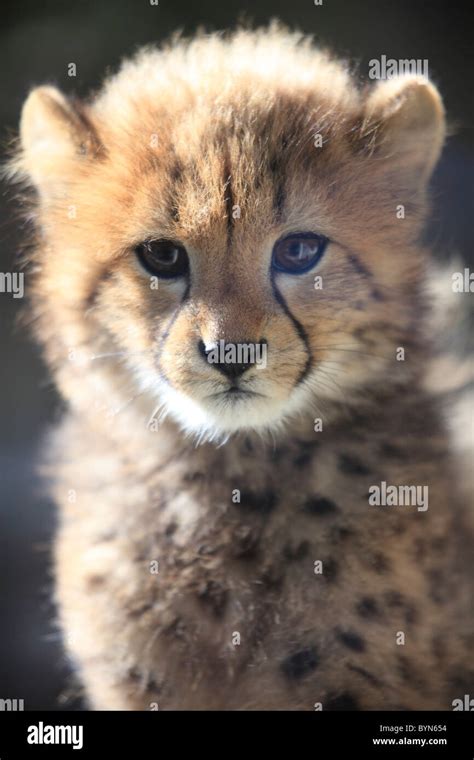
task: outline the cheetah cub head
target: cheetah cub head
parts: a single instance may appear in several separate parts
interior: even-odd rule
[[[122,67],[89,102],[72,101],[50,86],[34,89],[25,103],[21,123],[21,147],[13,163],[14,175],[36,189],[31,214],[37,234],[32,257],[33,307],[39,336],[64,395],[83,413],[98,413],[99,409],[141,400],[151,412],[172,416],[184,430],[209,438],[222,438],[237,430],[277,428],[299,414],[315,412],[329,404],[356,402],[406,377],[414,366],[397,360],[397,349],[418,340],[426,256],[418,242],[426,210],[426,186],[444,139],[443,107],[435,87],[423,77],[404,76],[360,89],[342,65],[297,36],[277,29],[255,32],[241,31],[226,39],[205,36],[161,50],[145,50]]]

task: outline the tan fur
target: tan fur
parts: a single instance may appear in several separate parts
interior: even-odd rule
[[[424,376],[431,354],[428,298],[429,256],[419,243],[426,216],[426,185],[445,138],[443,108],[435,87],[424,78],[406,77],[359,91],[342,65],[297,36],[275,27],[256,33],[241,31],[225,40],[215,35],[139,53],[87,103],[73,104],[50,87],[33,91],[25,104],[21,128],[22,147],[11,170],[39,191],[34,213],[37,234],[34,309],[37,334],[69,409],[50,449],[61,522],[56,549],[57,598],[68,645],[93,708],[143,709],[158,701],[161,709],[312,709],[315,702],[331,708],[450,709],[452,699],[462,696],[472,649],[470,539],[445,425]],[[227,382],[199,356],[197,341],[259,341],[268,340],[268,368],[245,373],[245,384],[263,396],[236,404],[209,396],[225,388]],[[156,291],[136,261],[133,247],[150,238],[178,239],[186,246],[191,264],[191,283],[160,281]],[[323,233],[331,242],[318,267],[302,276],[268,275],[273,245],[284,234],[301,231]],[[429,486],[430,510],[368,507],[368,488],[380,482]],[[154,425],[161,404],[165,418],[158,432]],[[323,432],[314,433],[314,418],[323,419]],[[317,559],[327,568],[320,576],[313,572]],[[405,646],[396,645],[396,632],[405,632]],[[322,276],[323,289],[314,289],[314,276]],[[152,561],[159,561],[159,574],[149,573]],[[401,203],[406,217],[396,218]]]

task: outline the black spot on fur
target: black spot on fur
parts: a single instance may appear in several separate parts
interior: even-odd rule
[[[269,171],[273,178],[278,174],[279,168],[279,161],[277,156],[273,155],[270,160],[269,163]]]
[[[382,684],[381,680],[365,669],[359,666],[348,663],[347,666],[348,669],[356,673],[366,680],[367,682],[372,684],[373,686],[380,687]]]
[[[298,680],[306,675],[316,669],[319,663],[319,658],[315,647],[309,647],[288,656],[281,664],[281,669],[286,677],[292,680]]]
[[[150,676],[143,672],[140,672],[138,668],[130,668],[127,673],[127,678],[133,683],[139,683],[142,691],[145,690],[150,692],[154,692],[158,694],[162,691],[162,686],[154,679]]]
[[[184,167],[182,163],[179,159],[176,159],[173,164],[170,170],[170,178],[173,185],[181,181],[184,171]]]
[[[412,604],[408,603],[405,607],[405,617],[406,623],[412,625],[416,624],[418,618],[418,614],[416,608]]]
[[[223,588],[220,584],[212,580],[206,580],[198,587],[198,596],[201,601],[209,606],[214,614],[219,617],[223,614],[227,601],[227,590]]]
[[[303,468],[307,466],[312,460],[312,455],[310,451],[307,450],[302,452],[295,457],[293,461],[294,466],[298,468]]]
[[[401,607],[405,605],[405,600],[402,594],[398,591],[392,591],[385,592],[385,597],[387,604],[391,607]]]
[[[402,522],[398,522],[400,523],[396,523],[393,527],[393,533],[396,535],[402,535],[406,533],[407,531],[407,524]]]
[[[329,696],[328,700],[323,702],[323,711],[355,711],[359,710],[358,702],[350,693],[344,693],[336,696]]]
[[[99,278],[96,278],[95,283],[91,290],[88,294],[85,300],[85,304],[87,309],[92,309],[95,305],[102,292],[104,285],[108,282],[113,281],[114,277],[114,271],[104,271]]]
[[[179,208],[179,193],[176,189],[182,181],[184,170],[182,163],[177,158],[170,169],[170,177],[172,190],[170,191],[169,210],[170,216],[176,223],[179,222],[180,217]]]
[[[453,698],[462,698],[464,694],[468,694],[472,695],[474,691],[474,671],[468,669],[466,670],[459,668],[453,668],[448,675],[448,681],[454,692]]]
[[[432,651],[437,660],[441,661],[445,659],[447,651],[446,643],[442,636],[435,634],[432,640]]]
[[[385,442],[381,445],[380,449],[380,453],[384,456],[391,459],[404,459],[406,454],[393,444]]]
[[[140,617],[152,609],[152,605],[150,604],[145,604],[137,607],[128,611],[128,615],[130,618],[135,619]]]
[[[272,463],[277,463],[283,460],[281,459],[286,459],[290,452],[288,447],[281,445],[274,448],[269,454],[269,458]]]
[[[409,601],[398,591],[390,591],[385,593],[385,598],[388,606],[392,608],[398,608],[403,611],[406,623],[414,625],[418,619],[418,613],[413,603]]]
[[[397,658],[397,668],[398,672],[403,680],[407,682],[414,682],[414,672],[412,664],[408,658],[405,655],[399,654]]]
[[[412,660],[403,654],[398,654],[397,659],[397,669],[400,676],[411,688],[420,691],[424,691],[426,688],[426,681],[419,668],[416,660]]]
[[[227,151],[224,160],[224,202],[226,210],[227,224],[227,244],[230,245],[232,239],[234,218],[233,216],[234,202],[234,198],[232,182],[232,173],[229,153]]]
[[[149,677],[146,682],[145,687],[148,692],[151,692],[159,695],[162,690],[162,687],[156,680],[151,677]]]
[[[167,619],[162,622],[162,629],[165,634],[171,637],[178,639],[182,639],[186,634],[186,627],[184,621],[177,615],[172,615]]]
[[[314,451],[320,447],[320,442],[316,440],[298,440],[297,442],[301,449],[303,450],[307,450]]]
[[[353,530],[344,526],[340,526],[336,525],[331,528],[330,535],[330,542],[339,542],[344,541],[353,536],[354,534]]]
[[[200,472],[193,472],[189,473],[186,473],[184,477],[185,482],[194,483],[199,482],[205,479],[205,477],[204,473]]]
[[[334,582],[337,578],[339,573],[339,568],[338,564],[336,560],[332,558],[327,558],[329,559],[323,560],[322,576],[330,583]]]
[[[364,277],[369,278],[373,277],[372,272],[363,264],[359,258],[355,253],[351,252],[347,252],[347,257],[350,262],[354,268],[358,273]]]
[[[413,557],[418,561],[422,561],[426,557],[427,549],[426,542],[423,538],[419,537],[414,540],[413,547]]]
[[[336,513],[338,508],[333,501],[324,497],[311,497],[303,506],[303,510],[308,514],[316,516],[324,516]]]
[[[302,541],[296,544],[291,544],[289,541],[285,546],[283,552],[286,559],[290,561],[299,560],[303,559],[307,556],[309,551],[310,545],[308,541]]]
[[[243,524],[237,526],[234,530],[232,536],[233,540],[234,554],[235,557],[248,559],[253,558],[256,554],[260,538],[260,532],[248,525]]]
[[[341,471],[347,474],[354,475],[366,475],[370,474],[370,469],[358,459],[352,455],[346,454],[340,454],[338,466]]]
[[[263,515],[266,515],[273,511],[276,505],[277,501],[275,493],[271,490],[266,492],[259,493],[249,492],[241,492],[241,501],[236,506],[248,511]]]
[[[143,674],[135,667],[131,667],[133,668],[129,668],[126,675],[129,680],[135,682],[141,681],[143,677]]]
[[[447,541],[446,536],[437,536],[432,539],[431,544],[433,550],[436,551],[440,551],[440,552],[444,550],[447,544]]]
[[[286,193],[282,177],[277,178],[276,190],[274,200],[274,207],[276,212],[276,216],[277,220],[281,220],[283,215],[283,211],[285,203],[286,197]]]
[[[87,586],[88,590],[94,590],[98,588],[103,586],[106,582],[106,577],[96,574],[87,577]]]
[[[356,604],[356,611],[362,618],[369,619],[377,617],[379,614],[379,610],[376,602],[373,597],[364,597]]]
[[[380,574],[384,574],[388,572],[390,568],[390,564],[386,557],[380,553],[376,552],[372,557],[372,564],[375,571]]]
[[[169,213],[171,217],[175,223],[178,223],[180,219],[180,215],[179,208],[176,201],[174,199],[170,202],[169,209]]]
[[[242,453],[247,454],[252,454],[254,451],[254,446],[250,438],[246,437],[244,440],[242,449]]]
[[[282,562],[269,564],[263,568],[260,578],[260,580],[264,587],[271,589],[279,587],[283,581],[284,575],[284,571],[282,567]]]
[[[427,572],[426,577],[429,590],[429,598],[436,604],[441,604],[448,600],[448,592],[446,584],[446,578],[439,569],[433,568]]]
[[[345,646],[349,649],[356,652],[361,652],[365,651],[366,647],[365,642],[360,635],[352,631],[340,631],[340,630],[336,632],[338,640]]]

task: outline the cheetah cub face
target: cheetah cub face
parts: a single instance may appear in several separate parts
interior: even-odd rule
[[[277,428],[295,416],[341,399],[364,397],[410,370],[396,360],[396,348],[416,339],[420,329],[417,308],[425,264],[424,252],[417,244],[424,218],[426,185],[441,148],[444,133],[442,104],[435,88],[425,78],[405,77],[380,83],[362,92],[340,65],[295,36],[275,30],[264,34],[241,32],[226,41],[206,36],[162,51],[145,51],[126,64],[89,103],[71,102],[50,86],[34,90],[25,104],[21,128],[21,150],[13,170],[38,190],[35,307],[40,336],[64,393],[84,411],[93,399],[140,394],[152,409],[172,416],[184,429],[208,438],[223,438],[240,429]]]

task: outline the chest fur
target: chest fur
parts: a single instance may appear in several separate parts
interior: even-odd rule
[[[454,646],[452,625],[446,626],[446,615],[458,615],[464,592],[455,566],[462,564],[459,533],[448,505],[455,506],[448,460],[439,460],[444,444],[442,436],[426,437],[421,426],[405,435],[399,425],[388,427],[382,420],[368,429],[353,427],[350,437],[339,427],[320,441],[315,436],[301,435],[273,445],[243,437],[221,448],[195,447],[171,440],[151,470],[104,450],[101,483],[97,483],[97,451],[90,452],[91,470],[75,502],[64,507],[57,556],[59,597],[66,628],[76,629],[83,613],[95,622],[77,634],[76,653],[83,664],[94,656],[109,662],[115,677],[128,684],[133,704],[143,705],[155,699],[165,707],[311,707],[312,701],[329,704],[343,697],[362,707],[413,705],[424,678],[434,707],[447,699],[446,674],[425,679],[424,670],[440,668],[446,649]],[[394,497],[386,504],[388,487]],[[82,453],[80,467],[88,469]],[[460,628],[454,637],[464,638]]]

